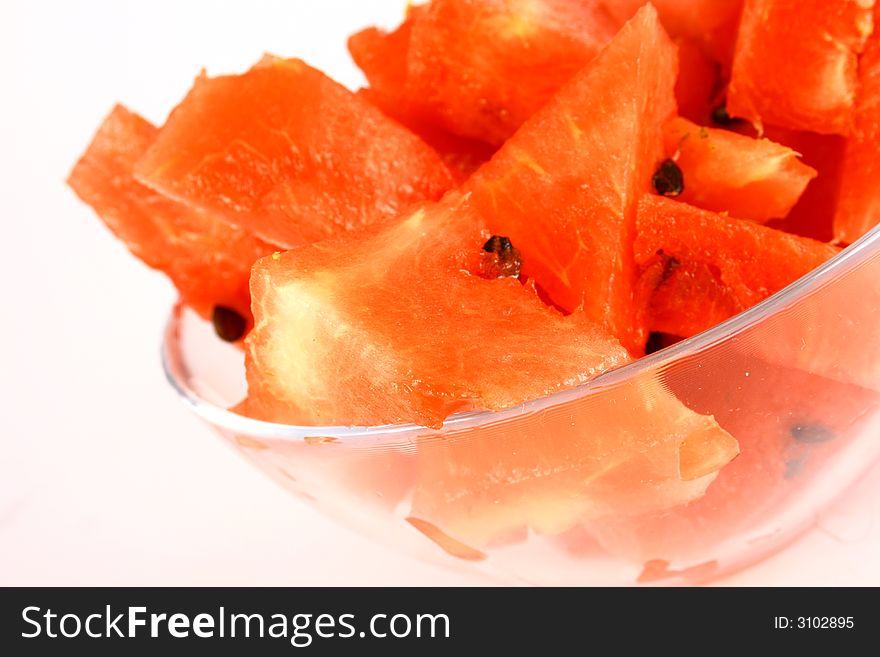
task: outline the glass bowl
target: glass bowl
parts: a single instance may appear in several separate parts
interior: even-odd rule
[[[243,398],[245,387],[242,351],[217,339],[208,323],[178,304],[167,325],[162,354],[167,379],[190,408],[251,461],[295,495],[374,539],[457,569],[478,570],[502,582],[552,585],[693,584],[727,574],[777,551],[810,525],[818,512],[853,483],[880,454],[880,236],[877,229],[821,267],[755,307],[706,332],[603,375],[587,384],[504,411],[462,414],[449,419],[440,430],[408,425],[368,427],[294,426],[257,421],[225,410]],[[646,475],[625,477],[614,458],[617,440],[635,441],[628,417],[651,400],[640,393],[647,385],[670,392],[693,411],[712,415],[739,442],[739,456],[702,482],[704,496],[660,509],[619,501],[663,496],[665,484]],[[639,455],[649,460],[665,439],[653,437]]]

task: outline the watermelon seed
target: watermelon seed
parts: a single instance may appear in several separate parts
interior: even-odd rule
[[[659,332],[650,332],[646,343],[645,350],[646,355],[649,355],[673,345],[682,340],[680,337],[665,333]]]
[[[650,332],[645,348],[646,355],[652,354],[664,348],[664,337],[662,333],[656,332]]]
[[[711,111],[711,120],[716,124],[720,126],[731,126],[743,123],[742,119],[735,118],[730,115],[727,110],[726,103],[721,104]]]
[[[504,236],[494,235],[485,242],[482,248],[483,252],[480,265],[480,275],[487,278],[519,277],[521,270],[521,259],[519,251],[513,246],[511,240]]]
[[[227,342],[234,342],[240,339],[244,335],[247,323],[244,317],[234,310],[225,306],[218,305],[213,308],[212,315],[212,321],[214,329],[218,337]]]
[[[683,173],[680,167],[671,159],[666,159],[659,165],[652,178],[652,184],[657,193],[663,196],[672,197],[680,195],[684,190],[684,186]]]
[[[790,430],[791,435],[798,443],[813,444],[823,443],[834,439],[835,435],[833,431],[824,425],[818,424],[797,424],[792,426]]]
[[[508,237],[502,236],[494,235],[482,246],[483,250],[489,253],[494,253],[498,254],[503,253],[510,253],[513,249],[512,243]]]

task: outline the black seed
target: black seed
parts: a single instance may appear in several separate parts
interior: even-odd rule
[[[672,197],[680,195],[684,190],[684,183],[682,170],[673,160],[667,159],[662,162],[655,172],[652,178],[652,184],[657,193],[663,196]]]
[[[497,254],[508,253],[513,250],[512,244],[509,238],[504,236],[493,235],[483,246],[483,250],[489,253],[493,253]]]
[[[744,120],[731,117],[724,102],[712,111],[711,116],[711,120],[716,124],[722,126],[730,126],[740,124]]]
[[[521,270],[521,259],[519,251],[513,246],[509,238],[504,236],[494,235],[482,246],[483,252],[480,265],[481,269],[480,275],[487,278],[519,277]]]
[[[815,444],[827,442],[832,440],[836,437],[833,431],[827,427],[821,424],[796,424],[791,427],[790,434],[797,442],[807,444]]]
[[[213,308],[212,317],[212,321],[216,334],[223,340],[229,342],[234,342],[240,339],[244,335],[247,324],[245,318],[236,311],[230,308],[218,305]]]
[[[652,354],[664,348],[664,337],[662,333],[656,332],[650,332],[645,348],[646,355]]]
[[[658,332],[650,332],[645,348],[646,355],[649,355],[673,345],[681,341],[683,339],[668,333]]]

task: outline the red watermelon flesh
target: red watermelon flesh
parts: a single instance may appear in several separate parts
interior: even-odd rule
[[[410,102],[405,95],[407,68],[407,56],[412,25],[414,18],[425,11],[425,6],[410,6],[406,20],[395,30],[388,32],[375,27],[367,28],[351,36],[348,41],[348,48],[355,62],[364,73],[370,86],[357,92],[389,116],[407,127],[435,149],[459,181],[463,181],[491,156],[495,148],[483,142],[454,135],[433,122],[419,107],[417,103]]]
[[[434,123],[455,134],[498,145],[510,136],[568,80],[593,58],[614,35],[620,24],[612,20],[598,0],[434,0],[413,21],[407,58],[406,95],[408,102],[417,104]]]
[[[441,204],[424,206],[376,234],[347,236],[264,258],[254,266],[251,282],[255,327],[247,339],[247,366],[250,412],[265,420],[311,424],[370,425],[411,422],[434,427],[455,411],[503,409],[583,382],[628,360],[627,352],[613,339],[583,316],[566,318],[546,306],[514,277],[488,279],[479,275],[484,244],[489,237],[465,197],[450,194]]]
[[[414,131],[439,152],[454,171],[462,171],[468,176],[480,164],[488,159],[494,149],[484,142],[457,137],[442,128],[430,108],[425,108],[418,98],[413,99],[406,93],[407,65],[413,23],[427,14],[428,5],[409,7],[406,20],[394,30],[389,32],[375,27],[367,28],[351,36],[348,41],[348,48],[353,58],[368,79],[370,87],[359,92],[388,114]],[[675,90],[680,114],[697,122],[707,122],[718,82],[719,66],[703,49],[697,40],[685,37],[675,39],[679,49],[680,68]],[[548,84],[554,79],[555,71],[541,72]],[[611,7],[610,12],[630,16],[636,11],[627,12]],[[622,25],[626,19],[622,19],[614,25]]]
[[[852,243],[880,223],[880,74],[880,27],[872,36],[859,64],[859,86],[854,118],[854,129],[847,142],[841,172],[838,206],[834,218],[834,238],[844,244]],[[875,24],[880,23],[880,4],[875,9]]]
[[[718,426],[713,417],[691,412],[655,380],[645,375],[560,407],[520,416],[508,425],[502,423],[457,435],[453,432],[438,439],[418,442],[417,477],[411,515],[437,528],[454,540],[477,548],[526,538],[527,530],[552,535],[564,532],[580,522],[612,517],[630,517],[652,511],[664,511],[700,498],[714,478],[739,453],[736,441]]]
[[[678,116],[664,127],[665,152],[680,166],[684,176],[684,191],[677,199],[695,206],[719,212],[727,212],[737,217],[763,223],[771,219],[783,217],[791,210],[808,184],[816,175],[816,171],[799,160],[797,152],[767,139],[755,139],[726,130],[699,126]]]
[[[785,217],[768,222],[769,226],[795,234],[827,242],[833,241],[832,225],[838,201],[842,172],[843,153],[848,139],[838,135],[822,135],[810,132],[788,130],[769,125],[764,133],[767,137],[800,153],[802,162],[817,171],[817,176],[810,181],[801,197]]]
[[[251,266],[257,259],[274,251],[274,246],[222,221],[209,212],[192,208],[168,199],[135,181],[132,172],[135,163],[155,139],[158,130],[144,119],[121,106],[116,106],[101,126],[87,150],[71,172],[68,182],[81,199],[93,207],[111,231],[124,242],[134,254],[150,266],[164,272],[174,283],[187,303],[205,317],[210,317],[214,306],[227,306],[246,318],[250,317],[249,275]]]
[[[664,254],[659,254],[654,258],[649,259],[642,267],[637,289],[637,298],[645,314],[643,320],[650,332],[682,337],[690,337],[710,328],[744,310],[745,306],[721,279],[720,270],[714,265],[696,261],[680,261]]]
[[[728,99],[728,108],[731,115],[747,119],[759,127],[766,124],[826,134],[846,134],[850,131],[856,91],[858,56],[873,28],[872,11],[874,0],[745,0],[736,47]]]
[[[454,135],[432,123],[414,110],[404,105],[398,105],[394,99],[378,93],[372,88],[359,89],[357,94],[380,109],[389,117],[397,121],[412,131],[436,151],[451,173],[456,183],[462,183],[482,165],[489,160],[496,149],[487,143]]]
[[[635,254],[642,276],[639,288],[641,303],[650,303],[652,316],[662,315],[666,321],[663,328],[651,327],[681,337],[689,337],[695,328],[707,328],[721,319],[724,312],[734,313],[752,306],[785,287],[838,253],[838,248],[809,239],[697,208],[659,196],[647,195],[640,200]],[[659,281],[656,288],[669,304],[662,306],[648,294],[654,281]],[[675,273],[680,265],[686,265],[685,272],[696,270],[697,284],[692,276]],[[706,291],[707,297],[690,296],[699,291]],[[673,273],[665,278],[657,270]],[[711,318],[704,308],[712,308]]]
[[[345,231],[383,222],[416,201],[438,198],[453,185],[452,177],[436,153],[411,132],[385,116],[381,111],[299,60],[267,58],[244,75],[209,78],[201,75],[186,98],[173,112],[151,147],[136,166],[136,177],[145,184],[183,202],[224,215],[228,221],[283,247],[313,242]]]
[[[683,568],[711,553],[718,554],[717,544],[759,527],[810,483],[812,478],[851,436],[855,436],[880,401],[878,393],[765,361],[747,347],[740,351],[727,349],[668,368],[663,383],[695,412],[711,414],[739,443],[740,455],[723,469],[701,499],[667,511],[634,518],[608,518],[588,524],[589,533],[613,553],[643,560],[666,559]]]
[[[409,5],[405,19],[398,27],[390,32],[377,27],[368,27],[350,36],[347,42],[348,49],[354,61],[363,72],[372,90],[379,94],[405,102],[403,95],[407,74],[407,61],[413,22],[428,11],[426,5]]]
[[[679,59],[679,71],[675,87],[675,92],[679,114],[683,117],[699,124],[708,123],[712,111],[719,81],[719,66],[694,41],[684,38],[679,38],[674,41],[678,47]]]
[[[697,44],[729,73],[743,0],[650,0],[657,10],[664,28],[675,38],[685,38]],[[634,15],[639,8],[646,4],[647,0],[603,0],[609,10],[618,21],[622,22]]]
[[[675,111],[676,48],[657,21],[656,12],[648,6],[626,25],[603,52],[531,118],[464,186],[490,231],[510,237],[523,254],[523,273],[532,278],[552,302],[566,311],[582,310],[591,319],[603,325],[635,354],[642,350],[646,337],[645,327],[637,325],[634,292],[637,273],[632,256],[637,196],[649,190],[653,171],[662,157],[662,125]]]

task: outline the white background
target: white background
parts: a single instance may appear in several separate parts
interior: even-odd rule
[[[377,546],[337,526],[282,491],[239,458],[180,405],[161,375],[158,354],[160,330],[175,296],[169,283],[134,260],[62,182],[105,114],[118,99],[158,123],[183,95],[202,65],[211,73],[241,72],[266,52],[300,56],[353,88],[363,81],[345,51],[345,35],[371,23],[392,27],[402,14],[404,1],[264,1],[2,0],[0,7],[0,214],[2,218],[0,327],[0,584],[433,585],[484,583],[425,565]],[[817,528],[782,553],[725,581],[734,584],[880,584],[880,465],[847,498],[817,518]]]

